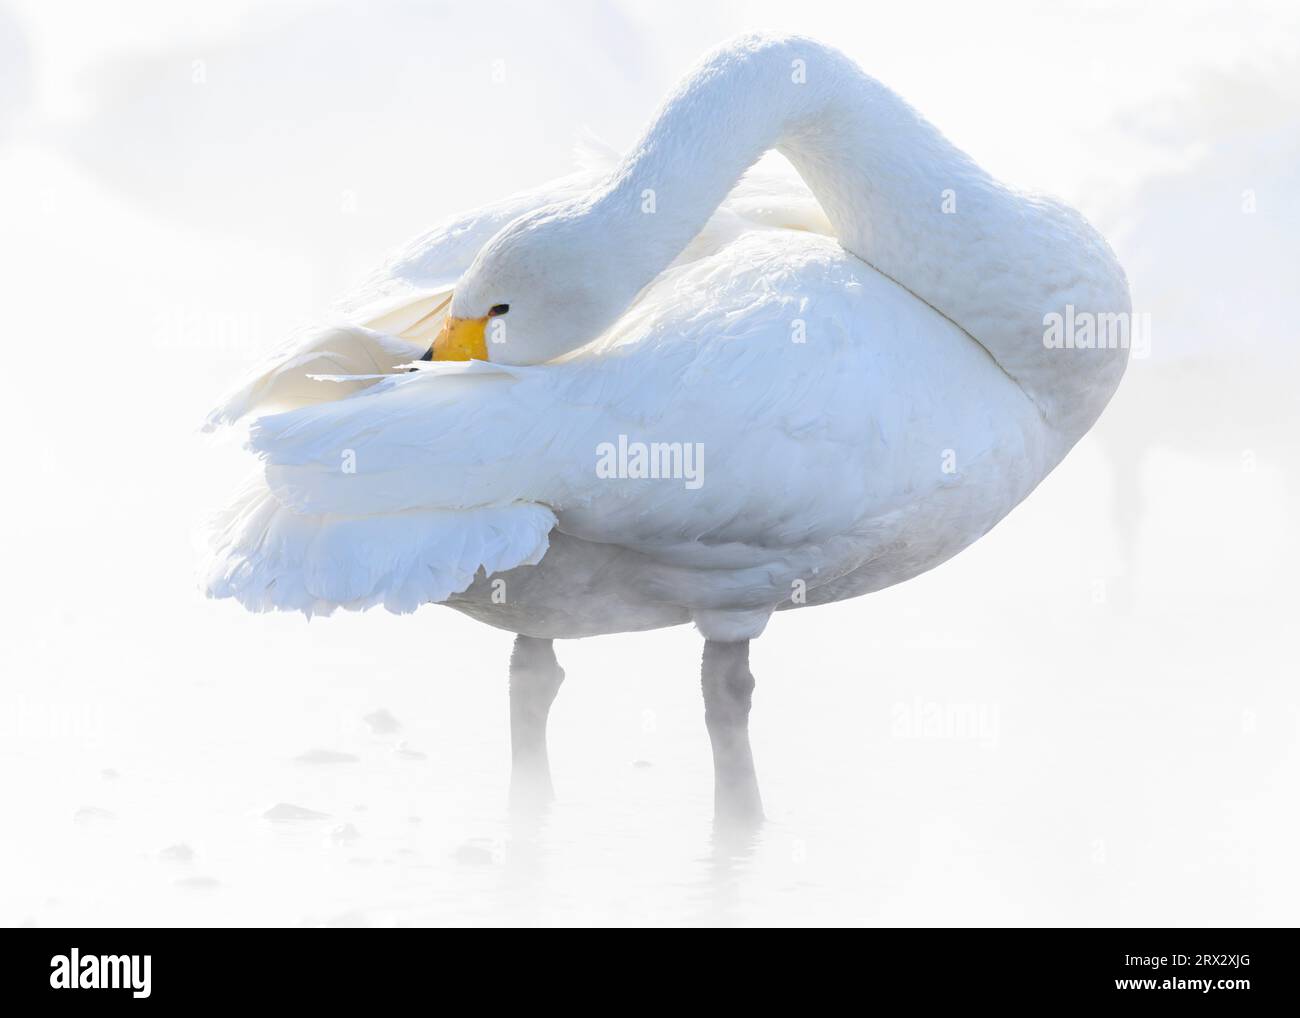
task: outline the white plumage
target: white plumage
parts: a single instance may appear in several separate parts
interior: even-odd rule
[[[212,426],[253,415],[249,441],[265,469],[214,527],[206,589],[257,610],[386,607],[399,612],[442,601],[510,631],[541,637],[577,636],[693,622],[713,641],[756,637],[774,610],[843,599],[899,582],[934,566],[978,538],[1028,494],[1096,419],[1123,374],[1126,349],[1050,349],[1043,344],[1044,315],[1068,306],[1092,313],[1127,313],[1125,277],[1102,239],[1068,208],[1001,188],[902,102],[836,52],[807,39],[747,37],[716,50],[681,84],[628,157],[468,214],[415,240],[342,305],[340,321],[299,338],[211,415]],[[410,372],[449,314],[473,316],[508,302],[509,340],[486,361],[424,363]],[[599,449],[620,443],[683,443],[702,450],[702,480],[600,476]],[[783,151],[802,175],[739,175],[770,147]]]

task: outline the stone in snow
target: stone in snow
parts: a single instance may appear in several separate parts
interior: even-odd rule
[[[362,717],[364,721],[374,734],[391,734],[401,729],[401,724],[391,712],[384,708],[380,708]]]
[[[188,844],[178,843],[160,850],[159,859],[165,862],[188,863],[194,859],[196,853]]]
[[[342,845],[349,844],[356,841],[360,837],[360,833],[356,827],[349,823],[345,823],[334,828],[330,834],[330,841],[337,845]]]
[[[460,845],[455,852],[455,860],[462,865],[491,865],[494,861],[493,855],[490,849],[482,845],[471,842]]]

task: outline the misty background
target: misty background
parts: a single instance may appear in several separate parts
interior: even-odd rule
[[[1294,855],[1300,735],[1295,688],[1297,356],[1292,309],[1300,260],[1300,8],[1278,3],[1029,4],[649,3],[83,3],[0,0],[0,288],[5,324],[4,677],[0,684],[0,920],[10,925],[281,924],[1293,924],[1300,898]],[[1004,182],[1057,193],[1106,233],[1130,274],[1135,311],[1150,314],[1151,341],[1096,429],[1020,508],[974,547],[918,580],[862,599],[777,616],[754,648],[752,738],[770,823],[751,846],[713,843],[711,764],[699,690],[700,638],[690,627],[556,644],[568,678],[551,714],[550,744],[558,801],[546,823],[524,828],[507,820],[509,636],[436,606],[411,615],[255,616],[199,595],[190,536],[204,513],[226,501],[250,464],[235,444],[210,445],[196,431],[210,405],[292,327],[313,319],[392,248],[445,216],[568,172],[582,130],[623,149],[700,52],[753,28],[812,34],[844,49]],[[322,815],[270,820],[278,804]]]

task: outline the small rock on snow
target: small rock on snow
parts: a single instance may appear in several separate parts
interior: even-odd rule
[[[308,821],[328,819],[330,814],[316,811],[293,804],[280,802],[262,814],[263,819],[274,821]]]
[[[194,851],[187,843],[178,843],[160,850],[159,857],[163,862],[190,863],[195,857]]]
[[[330,834],[330,839],[333,843],[338,845],[349,844],[355,841],[360,837],[360,833],[354,825],[350,824],[343,824],[334,828]]]
[[[401,728],[401,724],[395,716],[385,708],[380,708],[362,717],[364,721],[374,734],[390,734],[397,731]]]
[[[455,852],[455,858],[458,863],[465,865],[490,865],[494,861],[492,853],[488,848],[470,841],[458,847]]]

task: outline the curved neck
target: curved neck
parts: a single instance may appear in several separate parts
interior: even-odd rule
[[[822,205],[844,246],[863,259],[884,252],[889,236],[870,236],[869,222],[890,233],[909,224],[902,209],[920,212],[923,206],[937,206],[941,191],[974,180],[987,187],[988,177],[891,91],[865,74],[841,53],[808,39],[759,37],[732,41],[705,57],[665,101],[642,136],[614,173],[597,200],[606,213],[618,213],[646,238],[645,259],[665,258],[658,272],[690,241],[740,178],[767,150],[778,149],[794,164]],[[654,228],[646,230],[647,200],[653,204]]]
[[[638,143],[592,201],[607,219],[628,232],[622,247],[644,287],[695,237],[744,171],[770,149],[778,149],[791,161],[821,204],[842,246],[934,307],[981,343],[1054,424],[1079,435],[1091,424],[1118,382],[1127,352],[1086,350],[1087,359],[1043,345],[1045,317],[1069,304],[1098,313],[1129,312],[1124,274],[1103,240],[1076,213],[1054,202],[1017,195],[998,184],[897,96],[835,50],[806,38],[753,36],[734,41],[709,54],[666,101]]]

